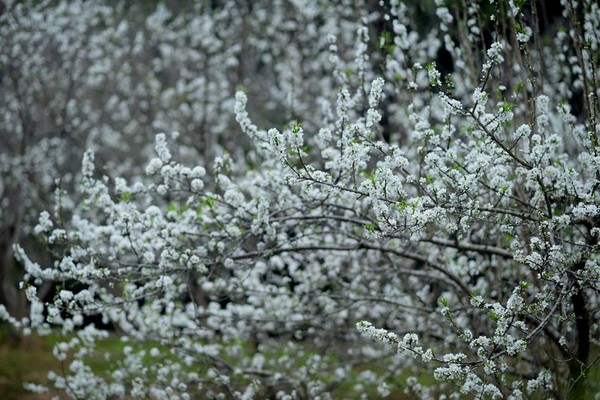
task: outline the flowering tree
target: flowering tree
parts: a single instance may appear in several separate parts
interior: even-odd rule
[[[228,133],[237,126],[233,112],[233,98],[237,87],[244,85],[255,98],[265,103],[260,110],[267,115],[276,115],[279,121],[313,112],[319,108],[307,101],[331,90],[322,74],[322,64],[306,61],[319,57],[328,43],[325,35],[318,31],[300,32],[302,20],[317,12],[300,6],[294,20],[284,20],[284,14],[294,12],[294,6],[277,2],[268,12],[265,7],[248,4],[241,8],[230,2],[217,6],[188,6],[178,11],[159,5],[146,9],[142,4],[110,6],[102,2],[87,3],[79,1],[49,2],[24,2],[6,1],[0,7],[0,108],[0,164],[2,171],[0,221],[0,302],[15,316],[23,313],[13,277],[20,274],[12,252],[12,244],[19,242],[40,256],[45,250],[31,241],[39,214],[53,202],[60,203],[62,216],[67,220],[73,205],[79,202],[76,191],[78,164],[86,148],[94,149],[104,173],[113,178],[138,176],[144,174],[144,162],[151,155],[154,135],[166,130],[170,131],[181,160],[200,160],[209,167],[216,155],[225,151],[241,155],[248,142],[236,140]],[[353,31],[350,9],[338,12],[332,7],[327,26],[320,29],[335,33],[344,28]],[[333,24],[333,15],[348,26]],[[265,33],[266,20],[271,20],[274,25]],[[349,46],[354,37],[349,35],[343,43]],[[42,293],[49,293],[50,287],[46,284]],[[260,80],[249,79],[260,75]]]
[[[190,22],[190,33],[210,24],[206,43],[190,45],[207,64],[199,79],[187,71],[173,88],[144,94],[156,111],[155,129],[180,131],[179,135],[156,134],[152,156],[146,151],[123,163],[107,155],[100,170],[101,142],[83,155],[82,171],[72,194],[60,191],[53,212],[42,212],[33,230],[46,241],[55,261],[44,266],[18,245],[15,253],[27,272],[22,286],[30,303],[30,317],[20,320],[3,313],[14,326],[43,334],[58,326],[68,338],[53,350],[65,368],[52,376],[55,386],[73,398],[263,398],[294,399],[338,397],[339,388],[352,381],[351,396],[386,395],[401,389],[411,397],[502,398],[581,398],[599,389],[586,379],[595,364],[600,328],[599,204],[598,101],[600,10],[594,2],[563,0],[559,16],[543,19],[542,2],[488,1],[459,4],[437,0],[431,6],[436,28],[426,33],[417,28],[418,9],[395,1],[378,5],[283,2],[248,2],[246,10],[217,3],[204,11],[202,23]],[[86,321],[97,315],[128,344],[112,370],[96,374],[86,363],[109,330]],[[173,43],[156,45],[163,54],[179,54],[189,20],[160,7],[145,23],[171,32]],[[138,121],[148,116],[124,113],[121,130],[133,147]],[[227,105],[249,143],[236,143],[226,136],[234,131]],[[39,288],[49,281],[57,287],[52,301],[39,298]],[[175,56],[160,72],[182,71]],[[156,102],[156,96],[176,101],[189,92],[190,103]],[[233,94],[227,92],[241,80],[246,89]],[[418,379],[429,370],[434,380]],[[123,96],[137,89],[125,85]],[[265,99],[262,109],[253,99]],[[268,84],[253,82],[262,76]]]

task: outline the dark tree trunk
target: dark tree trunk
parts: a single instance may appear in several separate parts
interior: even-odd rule
[[[19,240],[23,206],[18,194],[8,188],[8,206],[5,211],[6,219],[3,226],[0,226],[0,304],[4,305],[9,313],[14,317],[21,318],[26,315],[26,304],[23,293],[18,290],[18,283],[22,277],[22,271],[20,271],[18,263],[14,257],[13,245]],[[12,336],[18,336],[16,331],[11,330]]]
[[[571,300],[573,307],[576,320],[576,326],[577,338],[575,353],[573,358],[569,364],[569,370],[571,389],[569,393],[569,399],[585,399],[587,383],[587,366],[590,350],[590,323],[589,314],[586,305],[584,294],[581,289],[578,292],[572,295]]]
[[[576,277],[572,277],[573,288],[577,291],[571,295],[571,302],[575,318],[576,340],[573,353],[573,357],[569,363],[569,380],[570,390],[568,394],[568,399],[585,399],[587,386],[588,362],[590,353],[591,345],[590,335],[591,331],[591,321],[584,291]],[[591,235],[592,227],[597,226],[600,221],[597,219],[586,226],[590,234],[586,244],[593,249],[598,243],[598,237]],[[572,271],[574,276],[585,267],[587,257],[584,257],[573,265]]]

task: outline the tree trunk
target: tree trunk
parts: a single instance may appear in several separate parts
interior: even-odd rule
[[[18,283],[22,277],[22,271],[19,271],[18,263],[14,257],[13,250],[13,246],[18,240],[20,236],[21,228],[20,230],[23,209],[19,194],[14,192],[11,193],[9,188],[8,199],[8,206],[6,207],[4,225],[0,227],[0,304],[4,305],[9,313],[16,318],[21,318],[27,315],[26,302],[24,298],[23,292],[18,290]],[[11,329],[11,335],[18,336],[17,332]]]
[[[569,399],[585,399],[587,384],[587,366],[590,350],[590,323],[589,314],[587,309],[584,295],[580,287],[578,292],[572,295],[571,299],[576,320],[577,343],[574,357],[569,364],[569,383],[571,386],[568,396]]]

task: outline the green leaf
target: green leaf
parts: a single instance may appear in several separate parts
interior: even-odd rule
[[[408,203],[406,201],[402,201],[398,203],[396,207],[397,211],[401,212],[405,211],[408,206]]]
[[[371,232],[371,233],[375,231],[375,229],[376,229],[374,225],[370,224],[363,224],[363,226],[367,231]]]
[[[209,207],[209,208],[213,206],[215,201],[214,198],[210,197],[206,197],[202,199],[202,204]]]
[[[298,133],[302,129],[301,126],[301,125],[298,121],[294,121],[292,125],[292,132],[294,133]]]
[[[522,25],[518,22],[515,23],[515,28],[518,33],[524,34],[525,32],[524,27],[523,29]]]
[[[127,203],[129,203],[131,200],[131,196],[132,196],[130,192],[126,192],[121,195],[121,201]]]
[[[502,105],[502,112],[508,112],[513,111],[514,107],[515,109],[515,104],[513,103],[507,103]]]
[[[523,289],[527,289],[533,286],[532,285],[530,282],[522,281],[519,284],[519,288]]]
[[[438,299],[438,304],[444,307],[448,307],[449,303],[447,299],[443,296],[440,296]]]

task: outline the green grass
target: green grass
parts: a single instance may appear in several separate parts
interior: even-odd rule
[[[61,372],[61,365],[52,354],[54,344],[65,339],[57,332],[45,337],[35,335],[27,336],[16,339],[10,335],[6,326],[0,324],[0,400],[48,400],[54,395],[65,398],[61,393],[33,394],[23,388],[24,381],[52,386],[47,377],[49,371]],[[123,359],[123,351],[126,346],[131,346],[134,352],[145,351],[147,355],[142,359],[150,365],[157,361],[149,355],[150,349],[157,347],[166,358],[176,361],[177,357],[169,354],[168,348],[155,342],[133,343],[123,341],[116,335],[97,342],[96,355],[85,360],[97,375],[109,375]],[[356,390],[356,385],[361,383],[360,373],[369,369],[379,373],[385,372],[371,365],[356,365],[344,381],[336,382],[333,369],[329,375],[325,373],[320,379],[330,388],[333,398],[358,398],[359,394]],[[301,368],[311,356],[319,354],[328,359],[328,364],[343,365],[343,361],[332,355],[324,355],[317,350],[299,344],[297,350],[292,352],[288,349],[278,349],[274,345],[271,351],[262,352],[267,359],[278,359],[286,354],[294,360],[293,368]],[[391,379],[387,381],[392,392],[389,398],[402,400],[412,398],[403,393],[405,381],[412,373],[405,371],[400,379]],[[600,382],[600,365],[595,364],[588,373],[589,388],[586,397],[592,399],[599,388],[596,382]],[[250,357],[257,350],[250,343],[237,343],[244,355]],[[433,383],[432,374],[421,374],[417,377],[421,384],[427,386]],[[369,398],[379,398],[375,385],[366,385]],[[246,378],[233,376],[234,381],[240,384],[248,383]],[[196,365],[193,370],[200,373],[203,368]],[[235,362],[230,357],[224,357],[229,362]]]
[[[47,338],[42,338],[35,336],[23,337],[17,340],[9,335],[8,330],[5,326],[0,326],[0,399],[7,400],[18,400],[49,399],[50,395],[39,395],[28,392],[23,387],[23,382],[48,383],[47,373],[51,370],[60,370],[60,363],[52,356],[52,349],[53,343]]]
[[[42,337],[36,334],[17,338],[10,335],[8,328],[4,325],[0,325],[0,400],[41,400],[49,399],[54,395],[59,395],[59,398],[65,398],[57,392],[50,392],[46,394],[35,394],[28,391],[23,387],[24,382],[28,382],[46,385],[52,388],[52,384],[47,376],[49,371],[60,373],[62,368],[61,363],[52,355],[52,349],[57,342],[66,340],[58,332]],[[92,357],[85,360],[95,373],[102,374],[109,372],[114,366],[114,361],[120,358],[124,348],[127,344],[115,337],[97,343],[97,353],[104,356]],[[105,358],[104,355],[111,355]]]
[[[0,325],[0,400],[48,400],[54,395],[64,398],[64,394],[53,392],[41,395],[28,392],[23,386],[24,381],[52,386],[47,376],[49,371],[61,372],[61,363],[52,356],[52,348],[58,341],[68,341],[70,337],[64,338],[57,332],[45,337],[34,335],[22,337],[18,340],[10,337],[6,326]],[[168,348],[155,342],[139,343],[124,342],[116,335],[97,342],[95,356],[86,358],[85,362],[97,375],[109,375],[118,365],[123,358],[123,351],[126,346],[131,346],[134,352],[145,351],[147,355],[142,359],[149,364],[155,363],[155,359],[149,355],[150,349],[157,347],[165,357],[175,361],[177,357],[169,354]],[[342,382],[334,383],[333,372],[330,377],[326,375],[319,378],[327,385],[331,384],[333,398],[354,398],[359,395],[354,388],[360,381],[359,374],[368,368],[364,366],[353,369],[349,378]],[[267,359],[277,359],[285,354],[294,360],[293,368],[301,368],[311,356],[321,353],[317,350],[311,349],[301,346],[297,349],[300,353],[292,352],[288,349],[277,349],[275,345],[272,350],[263,353]],[[251,343],[238,343],[244,356],[251,356],[256,350]],[[402,399],[406,398],[402,393],[402,388],[390,381],[393,399]],[[376,386],[367,386],[371,398],[378,398]],[[250,382],[246,377],[234,376],[233,381],[242,384]],[[344,363],[329,355],[324,357],[335,364]],[[192,369],[198,373],[205,368],[196,366]],[[234,363],[234,358],[225,356],[226,361]]]

